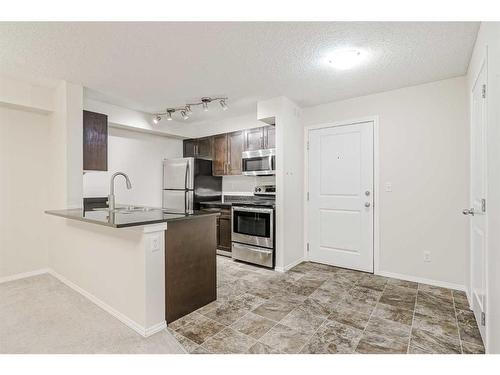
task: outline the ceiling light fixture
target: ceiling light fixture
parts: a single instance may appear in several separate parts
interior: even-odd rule
[[[327,57],[328,63],[335,68],[341,70],[346,70],[354,67],[358,65],[362,62],[366,55],[365,53],[357,49],[340,49],[335,51]]]
[[[226,111],[228,108],[226,101],[229,99],[226,97],[203,97],[197,102],[189,103],[182,107],[170,108],[166,108],[165,112],[159,113],[153,115],[153,120],[154,124],[158,124],[161,119],[165,117],[167,121],[173,120],[173,115],[175,112],[179,112],[183,120],[187,120],[193,114],[192,107],[195,106],[201,106],[205,112],[209,110],[209,104],[214,101],[218,101],[223,111]]]

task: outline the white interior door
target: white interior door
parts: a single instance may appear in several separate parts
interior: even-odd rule
[[[309,179],[308,224],[309,259],[313,261],[373,273],[373,121],[348,125],[328,127],[309,131],[309,159],[308,171]]]
[[[468,214],[470,218],[471,258],[471,292],[472,306],[484,342],[486,342],[485,318],[486,306],[486,264],[487,234],[486,207],[486,186],[487,181],[486,160],[486,101],[485,97],[486,73],[486,66],[484,63],[473,88],[472,99],[471,124],[471,208],[464,210],[464,214]]]

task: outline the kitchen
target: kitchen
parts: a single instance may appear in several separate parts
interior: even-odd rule
[[[265,177],[266,183],[273,183],[275,170],[274,126],[265,126],[197,139],[183,139],[182,144],[183,158],[165,158],[151,164],[162,164],[162,171],[149,171],[145,179],[134,179],[135,171],[145,169],[144,160],[135,160],[137,170],[129,164],[130,156],[140,159],[139,150],[131,146],[133,141],[139,142],[135,146],[148,148],[148,158],[155,154],[151,152],[152,142],[167,143],[173,140],[153,135],[140,135],[109,126],[107,114],[83,110],[83,158],[84,180],[82,209],[48,210],[48,214],[117,228],[158,227],[153,230],[144,230],[148,238],[156,234],[158,238],[143,248],[145,262],[157,270],[147,269],[145,288],[160,289],[159,284],[164,280],[164,298],[154,295],[155,303],[145,300],[146,306],[156,306],[146,310],[146,316],[142,321],[159,321],[147,327],[143,327],[137,330],[147,336],[163,328],[160,316],[164,314],[166,323],[170,323],[216,300],[216,254],[274,269],[274,205],[275,185],[250,187]],[[162,186],[154,195],[161,193],[162,205],[144,205],[151,190],[150,182],[161,172]],[[239,179],[241,185],[253,190],[238,193],[227,191],[228,177]],[[165,247],[165,260],[155,263],[150,257],[163,243]],[[107,167],[125,160],[129,163],[116,172]],[[156,275],[157,281],[147,276],[161,270],[161,264],[165,265],[163,276]],[[174,230],[166,230],[163,237],[160,232],[163,223]],[[125,191],[135,197],[125,202]],[[157,146],[159,153],[172,152]],[[187,273],[188,269],[197,269],[195,273]],[[134,320],[133,327],[142,326]],[[160,312],[163,299],[164,313]],[[252,213],[251,206],[258,211]],[[134,192],[136,183],[139,188]],[[216,217],[216,226],[212,223]],[[157,259],[161,255],[152,255]]]

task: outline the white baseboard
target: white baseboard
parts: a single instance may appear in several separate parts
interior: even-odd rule
[[[162,322],[157,324],[153,326],[146,329],[145,330],[145,334],[142,336],[147,337],[148,337],[156,333],[166,329],[167,327],[166,321],[164,321]]]
[[[275,267],[275,270],[279,272],[285,272],[289,270],[299,264],[303,262],[304,260],[304,258],[301,258],[283,267]]]
[[[457,290],[463,291],[467,293],[467,288],[463,285],[452,283],[424,278],[408,275],[389,272],[384,271],[380,271],[376,273],[378,275],[398,279],[408,281],[420,283],[425,284]]]
[[[79,293],[104,310],[138,333],[145,337],[147,337],[166,328],[167,326],[165,321],[151,327],[146,328],[115,309],[80,287],[64,277],[53,270],[49,269],[48,273],[55,277],[63,283],[72,289]]]
[[[41,269],[33,271],[21,273],[16,274],[0,278],[0,284],[6,282],[18,280],[39,275],[49,273],[49,269],[47,268],[43,268],[45,269]]]

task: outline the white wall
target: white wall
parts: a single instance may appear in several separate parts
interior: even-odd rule
[[[303,137],[303,127],[300,120],[300,110],[292,101],[285,97],[279,97],[257,103],[257,118],[266,122],[270,119],[274,119],[276,128],[276,269],[283,271],[290,268],[302,260],[304,255],[303,236]]]
[[[48,154],[48,137],[50,122],[50,116],[20,110],[0,107],[0,278],[22,273],[35,271],[47,267],[47,228],[43,211],[48,208],[48,174],[50,170]]]
[[[487,329],[486,350],[491,353],[500,353],[500,276],[499,272],[500,266],[500,215],[500,104],[500,22],[483,22],[480,28],[469,67],[467,90],[470,98],[470,94],[481,63],[487,51],[488,59],[487,98],[487,145],[488,149],[487,162],[488,166],[487,207],[488,230],[487,269],[487,300],[486,313]],[[470,285],[470,279],[466,283]]]
[[[380,272],[399,274],[463,286],[466,284],[467,252],[469,240],[467,219],[460,213],[462,208],[468,206],[469,197],[468,176],[469,152],[468,106],[465,76],[441,81],[322,105],[303,109],[303,125],[323,124],[375,115],[379,116],[379,149],[380,185],[375,187],[379,189],[380,231]],[[431,263],[423,263],[423,251],[431,251]],[[392,182],[392,192],[384,192],[385,182]]]
[[[224,194],[229,195],[242,195],[253,194],[256,186],[261,185],[275,185],[275,176],[223,176],[222,189]]]
[[[118,171],[124,172],[129,176],[132,183],[132,190],[127,190],[123,177],[117,177],[115,184],[116,203],[132,204],[161,207],[162,203],[162,160],[166,158],[182,157],[182,140],[157,135],[142,133],[111,127],[108,133],[108,172],[86,172],[83,178],[83,193],[85,197],[107,196],[109,192],[110,175]]]

